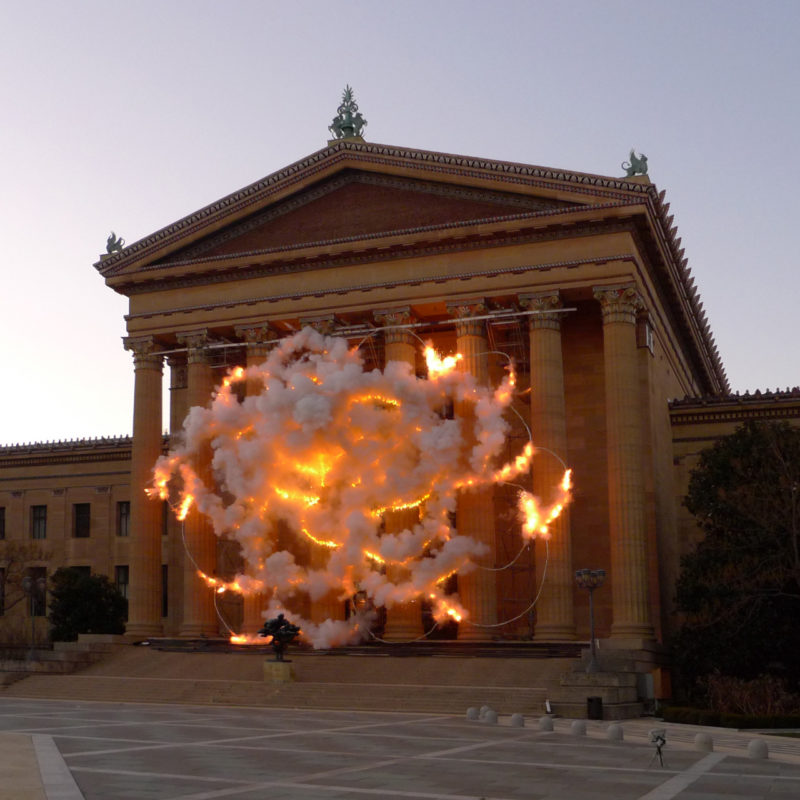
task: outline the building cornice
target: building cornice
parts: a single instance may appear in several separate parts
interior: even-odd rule
[[[561,268],[574,268],[587,264],[602,264],[610,262],[636,262],[635,256],[631,252],[606,256],[574,260],[521,265],[510,267],[496,267],[464,273],[433,274],[423,277],[416,276],[409,278],[353,284],[326,289],[316,288],[284,294],[277,294],[222,301],[200,305],[185,305],[169,308],[129,314],[125,316],[126,321],[202,311],[209,311],[219,308],[232,308],[238,306],[250,306],[260,303],[271,303],[286,300],[298,300],[308,297],[323,297],[329,295],[343,295],[351,293],[362,293],[380,289],[431,284],[439,284],[451,281],[464,281],[475,278],[502,275],[513,275],[531,271],[545,271]],[[418,255],[430,255],[437,251],[428,249]],[[381,260],[386,260],[386,255],[382,254]],[[485,248],[485,240],[480,245]]]
[[[475,178],[500,177],[506,185],[515,183],[554,189],[567,185],[569,190],[592,195],[599,190],[632,194],[647,195],[653,188],[651,184],[576,172],[508,162],[362,142],[339,141],[207,206],[126,247],[120,252],[103,257],[94,265],[103,276],[110,277],[124,265],[160,251],[202,229],[211,229],[223,218],[233,217],[249,208],[262,205],[275,195],[304,181],[323,170],[350,160],[357,164],[416,167],[433,174]]]
[[[78,463],[124,460],[130,460],[131,444],[131,437],[104,437],[92,439],[80,439],[52,442],[40,442],[0,446],[0,470],[24,466],[39,466],[51,464]]]
[[[148,290],[167,287],[159,281],[172,269],[186,270],[194,266],[204,270],[229,269],[248,261],[242,271],[237,268],[237,278],[257,277],[259,267],[251,262],[294,253],[301,264],[301,252],[309,250],[308,244],[219,258],[190,260],[166,265],[153,263],[259,211],[308,185],[325,172],[328,176],[348,167],[397,175],[404,170],[405,177],[457,183],[486,189],[518,186],[520,194],[538,191],[558,200],[585,195],[589,203],[578,207],[444,225],[438,229],[465,230],[472,226],[499,222],[510,227],[525,220],[560,215],[573,216],[583,211],[644,203],[650,217],[653,240],[663,262],[667,291],[677,304],[676,319],[689,333],[695,360],[704,374],[705,390],[724,393],[730,388],[707,318],[665,198],[649,180],[617,178],[530,165],[354,141],[339,141],[190,215],[125,248],[122,252],[103,257],[95,266],[115,290],[130,294],[140,289],[133,288],[137,281],[159,283]],[[313,243],[316,247],[343,248],[359,242],[377,245],[382,238],[429,235],[437,231],[420,228]],[[334,254],[339,263],[363,263],[369,258],[355,257],[354,252]],[[403,251],[394,248],[393,258]],[[290,271],[291,265],[285,264],[282,271]],[[384,250],[383,257],[393,257]]]
[[[800,386],[782,391],[757,391],[750,393],[695,398],[691,397],[670,401],[669,408],[672,425],[687,425],[726,421],[743,422],[753,419],[793,419],[800,420]]]

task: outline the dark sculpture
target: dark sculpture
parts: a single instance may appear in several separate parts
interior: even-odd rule
[[[363,129],[367,122],[360,113],[354,98],[352,89],[348,84],[343,93],[342,102],[338,108],[337,113],[328,129],[336,139],[349,138],[361,136]]]
[[[648,168],[646,155],[641,154],[637,157],[634,150],[631,149],[628,162],[622,162],[621,167],[626,170],[626,177],[629,177],[637,175],[647,175]]]
[[[258,631],[258,635],[262,637],[272,636],[271,643],[276,657],[276,661],[284,661],[283,655],[287,646],[293,641],[300,632],[300,628],[292,623],[284,617],[282,612],[277,617],[266,621],[262,629]]]
[[[111,254],[115,252],[121,252],[126,241],[121,237],[117,237],[115,233],[112,230],[107,240],[106,248],[107,254]]]

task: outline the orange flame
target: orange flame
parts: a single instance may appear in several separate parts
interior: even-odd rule
[[[424,351],[428,372],[429,379],[434,380],[451,372],[455,369],[459,361],[463,360],[463,355],[459,353],[442,358],[431,346],[427,346]]]

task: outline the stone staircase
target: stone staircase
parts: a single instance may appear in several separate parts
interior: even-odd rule
[[[110,653],[116,644],[124,641],[124,637],[90,635],[81,637],[78,642],[56,642],[49,648],[37,648],[20,650],[17,658],[0,658],[0,684],[14,682],[32,674],[69,674],[82,669],[104,658],[106,654]]]
[[[542,714],[546,700],[576,659],[534,656],[526,658],[518,647],[511,656],[500,648],[492,655],[453,654],[445,648],[428,649],[427,654],[400,654],[398,648],[326,652],[293,651],[290,657],[295,681],[279,684],[265,683],[262,673],[266,652],[249,651],[207,652],[209,647],[164,649],[107,643],[99,661],[88,663],[75,674],[33,673],[1,690],[6,696],[123,702],[213,704],[275,707],[410,711],[425,713],[463,714],[469,706],[489,705],[500,713]]]

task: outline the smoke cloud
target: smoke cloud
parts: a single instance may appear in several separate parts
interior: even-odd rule
[[[366,371],[358,351],[343,339],[323,336],[309,327],[279,342],[261,366],[231,371],[207,408],[191,408],[177,446],[155,464],[152,494],[170,500],[181,519],[192,504],[211,520],[216,535],[238,541],[245,567],[229,584],[205,575],[210,585],[269,596],[266,616],[275,616],[298,591],[307,592],[313,602],[332,594],[341,602],[362,591],[374,606],[391,607],[418,597],[430,601],[436,621],[468,617],[456,596],[445,595],[442,584],[449,575],[475,568],[473,560],[485,550],[481,543],[460,534],[449,524],[457,493],[507,480],[527,470],[534,452],[531,444],[511,463],[498,468],[495,463],[505,443],[508,426],[503,417],[512,399],[515,377],[510,367],[497,389],[477,385],[471,374],[458,368],[458,357],[443,359],[427,346],[428,378],[417,378],[408,364],[390,361],[383,370]],[[363,612],[346,620],[327,620],[320,625],[292,616],[315,647],[325,647],[356,641],[366,634],[370,621]],[[568,498],[570,477],[566,474],[558,504],[543,510],[530,494],[520,491],[519,509],[525,537],[548,536],[547,525]],[[413,521],[400,531],[385,531],[386,512],[413,510]],[[445,419],[440,410],[451,404],[470,404],[475,412],[462,419]],[[245,380],[254,389],[241,402],[235,387]],[[211,480],[203,461],[211,452]]]

